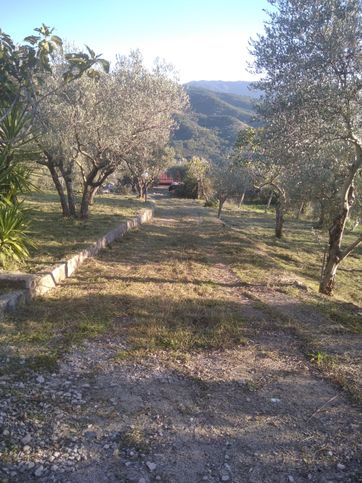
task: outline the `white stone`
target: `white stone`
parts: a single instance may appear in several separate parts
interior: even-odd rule
[[[151,472],[155,470],[157,466],[155,463],[151,462],[146,462],[146,465],[147,467]]]
[[[26,444],[30,443],[31,439],[32,439],[30,434],[29,433],[21,439],[21,441],[24,445],[28,445]]]
[[[37,382],[41,384],[45,382],[45,380],[43,376],[41,375],[39,375],[36,379]]]
[[[44,469],[42,465],[40,466],[35,470],[34,474],[35,476],[40,477],[42,474]]]

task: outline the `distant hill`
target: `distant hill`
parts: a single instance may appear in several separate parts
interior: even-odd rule
[[[239,131],[248,126],[257,125],[253,104],[255,100],[248,96],[243,96],[221,92],[217,92],[200,87],[196,87],[189,82],[186,87],[190,100],[191,110],[185,115],[178,117],[179,129],[174,133],[173,142],[178,157],[190,158],[194,155],[202,156],[218,162],[224,159],[233,147]]]
[[[255,98],[259,97],[260,92],[255,90],[251,88],[252,83],[248,81],[223,81],[219,80],[213,81],[199,80],[201,81],[192,81],[184,85],[188,86],[207,89],[212,91],[225,93],[229,94],[233,94]]]

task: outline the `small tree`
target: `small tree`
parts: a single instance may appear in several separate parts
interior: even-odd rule
[[[227,200],[239,194],[245,181],[242,170],[240,170],[239,166],[229,160],[228,162],[222,165],[214,165],[212,172],[213,187],[214,191],[214,196],[218,201],[218,211],[217,215],[220,220],[221,215],[224,204]]]
[[[206,159],[201,157],[193,156],[188,165],[188,170],[190,176],[196,179],[197,183],[197,199],[203,198],[207,202],[209,198],[210,187],[208,184],[210,174],[211,166],[210,162]]]
[[[129,157],[125,156],[124,160],[130,174],[135,183],[139,197],[147,201],[147,196],[149,187],[152,186],[163,170],[164,171],[171,163],[174,156],[174,150],[167,146],[160,147],[145,143],[140,149],[132,153]]]

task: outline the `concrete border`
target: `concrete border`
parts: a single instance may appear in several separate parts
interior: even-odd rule
[[[84,261],[88,258],[96,255],[103,249],[115,241],[123,237],[125,233],[139,226],[152,220],[154,212],[154,207],[144,209],[135,217],[120,224],[115,228],[107,233],[85,249],[67,259],[59,264],[54,266],[48,271],[41,272],[33,275],[29,274],[21,274],[15,273],[3,274],[0,278],[4,281],[9,283],[15,287],[21,288],[21,290],[12,291],[0,296],[0,318],[1,320],[6,312],[14,312],[18,306],[31,301],[35,297],[44,294],[58,285],[63,280],[71,276]]]

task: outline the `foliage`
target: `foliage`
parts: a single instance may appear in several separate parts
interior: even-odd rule
[[[256,71],[264,76],[257,86],[264,92],[258,109],[265,125],[265,135],[267,150],[272,153],[273,162],[278,172],[287,173],[298,182],[302,179],[313,182],[307,171],[314,172],[316,184],[323,178],[327,181],[324,191],[329,191],[329,204],[336,204],[337,212],[329,231],[329,247],[320,287],[320,292],[331,295],[338,266],[362,240],[360,236],[348,246],[342,248],[345,227],[355,198],[355,181],[362,167],[362,128],[360,112],[361,98],[362,46],[362,4],[357,0],[314,0],[300,1],[272,0],[272,4],[275,8],[270,15],[263,35],[252,44]]]
[[[245,183],[245,179],[243,171],[240,168],[238,164],[234,163],[232,159],[226,164],[222,165],[213,165],[212,174],[213,197],[219,201],[218,217],[220,218],[223,206],[227,199],[239,195],[244,189]]]
[[[41,161],[48,167],[59,193],[63,208],[63,215],[76,217],[74,190],[78,177],[82,193],[82,198],[79,213],[80,217],[86,218],[95,195],[100,186],[115,172],[119,178],[127,171],[134,181],[141,195],[148,186],[168,164],[174,153],[167,148],[171,131],[175,125],[174,114],[183,110],[187,102],[187,97],[179,84],[175,81],[173,71],[168,65],[157,63],[151,71],[146,68],[139,52],[133,52],[129,57],[119,57],[114,70],[109,74],[100,74],[97,79],[83,77],[57,90],[57,95],[49,99],[37,120],[43,134],[40,142],[44,155]],[[57,86],[61,80],[57,71],[48,82]],[[63,185],[67,192],[65,195]]]
[[[29,224],[25,219],[25,212],[22,208],[22,205],[18,203],[15,204],[9,201],[0,201],[0,266],[6,267],[11,260],[17,262],[21,261],[29,256],[29,248],[35,244],[28,238],[29,231]]]
[[[33,243],[27,238],[27,222],[23,220],[25,214],[22,210],[22,204],[18,202],[18,196],[31,188],[30,177],[31,172],[27,163],[34,158],[35,153],[33,145],[36,140],[36,136],[33,130],[33,116],[41,108],[40,103],[43,98],[49,96],[51,92],[44,93],[44,97],[39,97],[39,92],[46,76],[52,72],[51,62],[55,55],[56,51],[62,47],[62,40],[57,36],[53,34],[53,30],[43,24],[40,28],[35,29],[37,35],[26,36],[24,44],[16,45],[9,35],[0,30],[0,178],[1,228],[1,249],[0,258],[3,266],[7,260],[20,260],[28,256],[28,246]],[[81,59],[74,57],[69,59],[63,71],[63,81],[67,82],[103,60],[92,52],[90,56],[86,56]]]

